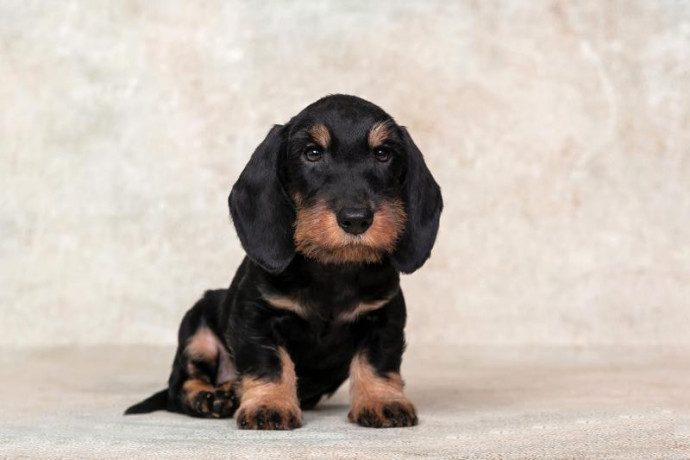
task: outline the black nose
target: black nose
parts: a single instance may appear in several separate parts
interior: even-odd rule
[[[339,211],[337,215],[337,220],[340,227],[348,233],[356,235],[363,233],[371,226],[373,219],[373,213],[371,209],[361,207],[363,208],[344,208]]]

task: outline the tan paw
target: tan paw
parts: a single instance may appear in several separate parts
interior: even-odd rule
[[[360,405],[352,409],[348,415],[350,421],[365,427],[381,428],[398,427],[407,427],[417,425],[418,421],[415,408],[408,400],[404,400],[382,401],[364,405]]]
[[[237,413],[237,426],[241,429],[268,430],[290,430],[301,427],[301,411],[298,406],[286,407],[278,407],[265,404],[248,408],[240,407]]]

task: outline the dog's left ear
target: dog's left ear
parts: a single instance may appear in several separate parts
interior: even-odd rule
[[[401,126],[400,131],[407,155],[407,168],[402,190],[402,195],[407,215],[407,220],[404,232],[391,259],[395,268],[404,273],[412,273],[422,266],[429,257],[436,238],[441,213],[443,206],[441,191],[426,165],[421,152],[416,145],[405,128]]]
[[[265,139],[257,148],[232,189],[228,201],[233,222],[242,245],[250,259],[269,272],[276,273],[283,271],[289,264],[294,256],[293,227],[296,212],[279,179],[279,159],[284,153],[284,126],[276,125],[270,131]]]

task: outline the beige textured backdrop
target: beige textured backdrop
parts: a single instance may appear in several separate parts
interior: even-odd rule
[[[690,345],[690,3],[681,1],[577,2],[326,1],[246,2],[99,1],[37,2],[4,0],[0,8],[0,343],[24,345],[112,343],[173,343],[180,317],[205,288],[227,286],[243,253],[227,217],[226,196],[253,149],[273,123],[284,122],[306,104],[327,93],[346,92],[373,100],[410,128],[444,191],[446,207],[435,255],[423,270],[403,279],[410,310],[409,338],[412,343]]]

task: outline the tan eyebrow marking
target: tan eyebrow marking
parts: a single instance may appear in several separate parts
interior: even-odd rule
[[[316,124],[309,129],[308,132],[311,137],[313,141],[320,145],[321,147],[326,148],[329,146],[331,138],[330,132],[327,127],[323,124]]]
[[[378,122],[373,126],[369,132],[368,139],[369,146],[372,148],[379,146],[384,143],[387,139],[390,133],[390,126],[388,120],[383,122]]]

